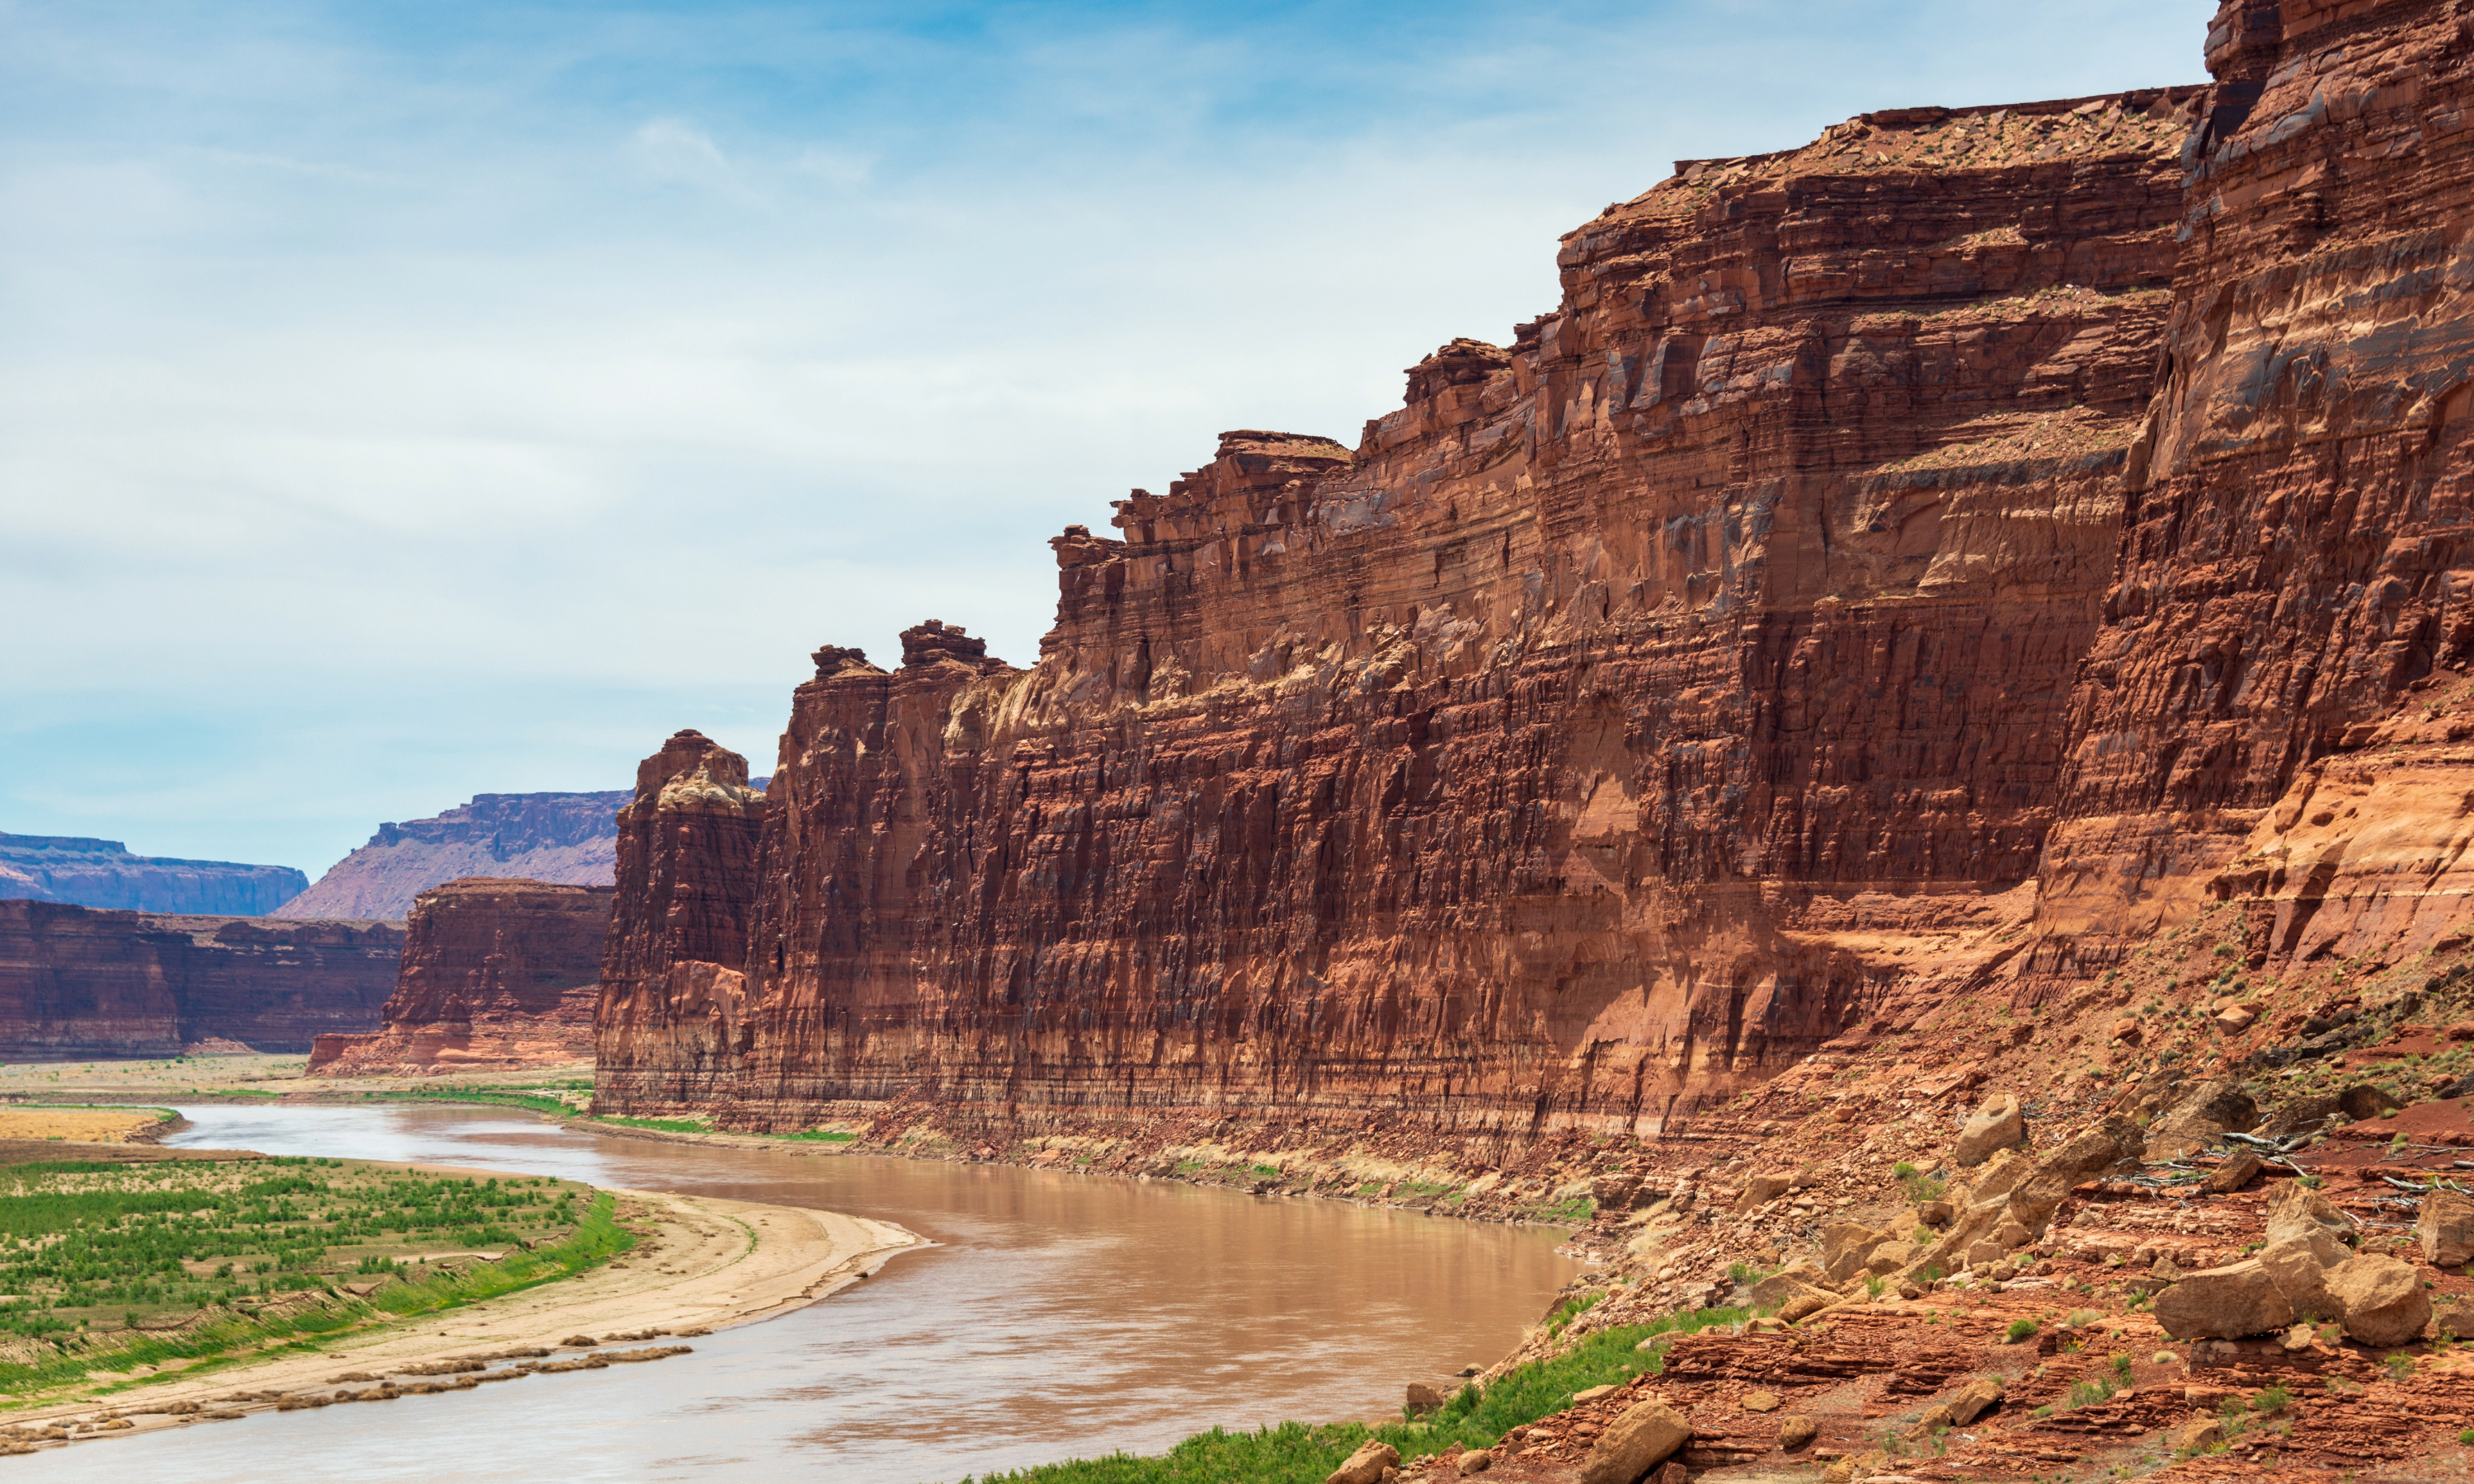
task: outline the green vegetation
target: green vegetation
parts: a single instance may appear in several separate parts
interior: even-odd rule
[[[1893,1166],[1893,1176],[1912,1203],[1919,1205],[1941,1199],[1946,1191],[1946,1182],[1924,1174],[1912,1163],[1901,1161]]]
[[[438,1177],[334,1160],[298,1159],[138,1163],[65,1161],[0,1168],[0,1286],[12,1295],[0,1308],[0,1394],[18,1393],[169,1359],[208,1357],[276,1340],[295,1340],[483,1299],[577,1272],[633,1245],[615,1218],[615,1198],[566,1181]],[[495,1258],[473,1247],[507,1249]]]
[[[1441,1452],[1457,1442],[1470,1448],[1492,1447],[1507,1431],[1564,1407],[1575,1393],[1595,1385],[1620,1383],[1660,1369],[1661,1359],[1637,1348],[1656,1335],[1738,1323],[1748,1315],[1743,1310],[1706,1310],[1596,1333],[1563,1356],[1515,1369],[1482,1393],[1470,1385],[1424,1421],[1370,1427],[1356,1424],[1308,1424],[1290,1423],[1249,1433],[1217,1429],[1186,1440],[1162,1457],[1136,1457],[1121,1454],[963,1480],[963,1484],[1319,1484],[1370,1437],[1392,1443],[1405,1457]]]
[[[478,1104],[525,1108],[537,1112],[572,1115],[579,1111],[573,1104],[549,1093],[473,1086],[451,1087],[442,1086],[363,1092],[366,1099]]]
[[[854,1133],[817,1129],[801,1131],[776,1137],[790,1140],[836,1142],[853,1142],[860,1137]]]
[[[2039,1327],[2035,1321],[2024,1318],[2012,1322],[2006,1331],[2006,1343],[2017,1344],[2033,1337],[2039,1332]]]
[[[704,1120],[651,1118],[612,1115],[602,1115],[592,1118],[590,1122],[673,1133],[712,1133],[711,1125]]]

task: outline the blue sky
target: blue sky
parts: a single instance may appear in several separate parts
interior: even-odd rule
[[[768,767],[791,689],[828,640],[892,657],[899,629],[932,615],[989,635],[995,654],[1028,663],[1054,610],[1049,536],[1207,459],[1219,429],[1265,425],[1343,438],[1398,402],[1402,368],[1455,334],[1493,339],[1554,302],[1556,235],[1693,157],[1783,148],[1869,108],[2024,100],[2199,80],[2206,0],[1562,5],[312,4],[0,0],[0,831],[109,835],[149,852],[327,867],[385,819],[420,818],[481,791],[617,788],[668,730],[695,725]]]

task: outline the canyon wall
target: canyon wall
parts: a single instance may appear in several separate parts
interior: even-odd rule
[[[2474,12],[2462,4],[2286,2],[2223,6],[2208,36],[2208,63],[2220,82],[2207,119],[2189,140],[2173,313],[2127,481],[2129,504],[2114,579],[2072,704],[2061,814],[2047,850],[2035,993],[2065,994],[2216,898],[2247,904],[2243,969],[2283,974],[2333,956],[2363,969],[2413,955],[2467,926],[2462,857],[2474,781],[2454,700],[2474,646],[2474,507],[2468,486],[2474,402],[2474,251],[2464,208],[2474,198]]]
[[[676,733],[639,768],[637,789],[618,818],[617,907],[600,964],[601,992],[595,1018],[596,1103],[606,1107],[691,1108],[708,1104],[727,1086],[742,1044],[746,956],[760,836],[768,814],[766,797],[749,783],[745,759],[690,730]]]
[[[308,1071],[325,1075],[417,1074],[447,1069],[509,1069],[591,1059],[599,965],[611,919],[615,889],[481,877],[449,882],[419,894],[408,916],[399,971],[375,1033],[321,1035],[315,1041]]]
[[[149,1057],[179,1055],[184,1046],[214,1041],[236,1041],[263,1052],[305,1052],[319,1034],[371,1029],[393,985],[405,935],[392,924],[154,915],[20,900],[0,900],[0,1055],[12,1058]]]
[[[196,915],[264,916],[277,910],[309,886],[305,875],[295,868],[133,855],[121,842],[79,837],[24,836],[0,833],[0,898],[41,900],[102,908]]]
[[[594,793],[483,794],[432,819],[382,824],[369,842],[328,870],[316,883],[275,914],[285,918],[405,919],[419,894],[454,879],[485,876],[580,885],[610,885],[614,879],[617,826],[613,815],[630,797],[623,791]]]
[[[1411,370],[1406,406],[1368,424],[1354,449],[1317,437],[1241,431],[1166,493],[1118,501],[1112,539],[1074,526],[1058,539],[1059,617],[1027,671],[935,622],[909,631],[896,671],[830,646],[796,697],[766,802],[740,977],[717,985],[692,1046],[603,1013],[601,1099],[610,1108],[714,1107],[726,1121],[775,1128],[907,1097],[966,1125],[1255,1111],[1341,1122],[1405,1109],[1447,1131],[1516,1137],[1554,1125],[1648,1130],[1874,1022],[1924,965],[2000,957],[2035,905],[2038,862],[2056,815],[2077,663],[2104,620],[2130,466],[2173,299],[2184,141],[2210,97],[2190,87],[1993,108],[1900,110],[1849,121],[1802,151],[1696,163],[1564,238],[1562,304],[1501,347],[1455,341]],[[622,887],[616,935],[662,922]]]

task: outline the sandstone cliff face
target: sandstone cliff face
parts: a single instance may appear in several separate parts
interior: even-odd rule
[[[415,1073],[450,1069],[517,1068],[591,1058],[598,969],[616,890],[487,877],[456,880],[420,894],[409,914],[400,969],[376,1034],[319,1036],[311,1056],[310,1073],[334,1076]]]
[[[274,912],[307,888],[307,878],[300,871],[286,867],[132,855],[121,842],[79,837],[22,836],[0,833],[0,898],[61,902],[91,907],[198,915],[261,916]]]
[[[767,815],[767,797],[749,785],[745,759],[690,730],[678,732],[640,767],[634,796],[619,815],[618,906],[602,957],[596,1021],[596,1106],[602,1109],[699,1107],[715,1097],[728,1079],[742,1041],[745,963],[759,837]]]
[[[2432,720],[2474,650],[2474,508],[2468,489],[2474,401],[2474,251],[2462,205],[2474,192],[2474,20],[2462,5],[2287,3],[2223,7],[2208,39],[2219,102],[2188,145],[2182,251],[2159,381],[2128,473],[2131,506],[2103,618],[2074,696],[2061,821],[2048,849],[2039,956],[2051,993],[2118,961],[2145,934],[2184,922],[2213,897],[2255,899],[2252,966],[2417,952],[2463,919],[2462,800],[2474,781]]]
[[[184,1044],[221,1038],[270,1052],[305,1052],[319,1034],[370,1029],[393,984],[404,933],[391,924],[162,916],[0,899],[0,1055],[34,1058],[177,1056]]]
[[[483,794],[432,819],[382,824],[369,843],[330,868],[316,883],[274,915],[291,918],[404,919],[420,893],[458,878],[484,876],[580,885],[609,885],[614,879],[616,825],[612,815],[629,797],[618,792],[576,794]]]
[[[2171,304],[2183,140],[2204,99],[2190,89],[1978,110],[1917,109],[1850,121],[1801,152],[1696,164],[1564,240],[1563,304],[1503,347],[1456,341],[1411,371],[1407,406],[1368,425],[1355,450],[1314,437],[1235,432],[1205,469],[1118,504],[1116,539],[1072,528],[1058,540],[1060,613],[1034,668],[1013,671],[941,625],[910,631],[895,674],[831,648],[797,696],[773,779],[729,1069],[697,1097],[750,1124],[796,1123],[851,1102],[910,1094],[985,1120],[1265,1107],[1314,1118],[1401,1107],[1466,1133],[1658,1126],[1672,1107],[1761,1077],[1875,1016],[1920,959],[1977,948],[2023,915],[2058,801],[2071,686],[2111,580],[2128,459]],[[650,1108],[670,1095],[604,1076],[609,1101]]]

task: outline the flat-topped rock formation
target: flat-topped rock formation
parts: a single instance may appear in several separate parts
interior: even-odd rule
[[[432,819],[382,824],[367,845],[352,852],[277,915],[289,917],[404,919],[420,893],[457,878],[486,876],[578,885],[610,885],[615,879],[616,810],[629,800],[627,791],[595,793],[483,794]]]
[[[395,924],[142,914],[22,900],[0,900],[0,1055],[11,1059],[177,1056],[187,1045],[212,1041],[237,1041],[261,1052],[305,1052],[320,1034],[372,1029],[394,984],[405,934]]]
[[[1112,538],[1074,526],[1058,539],[1059,620],[1026,671],[935,622],[908,632],[897,670],[830,646],[795,698],[769,797],[732,1064],[708,1099],[730,1118],[765,1126],[899,1096],[992,1122],[1252,1107],[1344,1120],[1396,1108],[1470,1134],[1518,1136],[1546,1123],[1655,1128],[1672,1106],[1752,1083],[1873,1016],[1916,963],[2010,922],[2052,823],[2075,664],[2101,622],[2128,462],[2172,301],[2183,140],[2206,97],[2186,87],[1999,108],[1913,110],[1849,121],[1803,151],[1687,165],[1564,239],[1562,305],[1499,346],[1455,341],[1410,370],[1406,406],[1367,425],[1355,447],[1298,434],[1240,431],[1166,492],[1118,501]]]
[[[421,893],[410,911],[399,972],[375,1033],[321,1035],[312,1052],[310,1073],[335,1076],[419,1073],[460,1068],[517,1068],[591,1059],[598,972],[615,896],[614,888],[480,877],[452,881]]]
[[[262,916],[275,912],[307,888],[304,874],[289,867],[134,855],[121,842],[90,838],[0,834],[0,898],[50,901],[101,908],[183,914]]]

